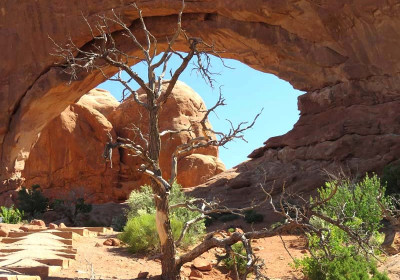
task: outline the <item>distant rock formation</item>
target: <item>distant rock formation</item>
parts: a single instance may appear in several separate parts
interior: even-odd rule
[[[126,151],[114,149],[113,154],[113,169],[106,165],[102,155],[107,138],[107,132],[111,133],[115,140],[116,136],[134,138],[134,133],[128,129],[132,123],[140,128],[145,134],[147,130],[146,116],[132,98],[128,98],[121,105],[109,92],[99,89],[94,89],[80,99],[77,103],[70,106],[55,119],[43,130],[26,163],[23,175],[26,179],[25,185],[39,184],[49,197],[58,198],[67,193],[73,191],[84,193],[88,201],[96,203],[125,200],[131,191],[150,181],[135,169],[141,164],[136,157],[129,156]],[[186,128],[191,123],[196,135],[202,135],[198,122],[203,117],[199,110],[204,110],[205,106],[200,96],[184,83],[179,82],[161,111],[159,125],[161,130],[175,130]],[[213,147],[196,150],[186,158],[181,159],[178,163],[178,182],[185,187],[192,187],[203,183],[211,177],[225,170],[224,164],[218,159],[218,149]],[[160,162],[164,176],[168,178],[171,164],[171,156],[176,146],[185,142],[190,138],[188,133],[162,136],[162,148]]]

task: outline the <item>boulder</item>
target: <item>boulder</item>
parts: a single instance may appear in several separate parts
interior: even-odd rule
[[[119,239],[115,238],[110,238],[106,240],[103,243],[103,245],[108,246],[120,246],[121,243]]]
[[[67,228],[67,227],[64,223],[60,223],[59,226],[59,228]]]
[[[189,276],[189,279],[202,279],[204,277],[202,272],[197,269],[192,269]]]
[[[23,174],[26,179],[25,185],[29,186],[35,184],[41,185],[45,195],[51,198],[76,197],[84,197],[86,202],[98,204],[111,201],[120,202],[126,200],[130,192],[149,182],[149,179],[136,170],[142,162],[136,157],[130,157],[126,151],[113,149],[112,168],[102,157],[105,145],[108,140],[107,133],[111,133],[114,139],[121,137],[135,139],[134,133],[127,129],[134,124],[140,128],[146,134],[148,130],[146,116],[130,96],[121,105],[109,92],[95,88],[82,97],[78,102],[67,109],[44,129],[27,162]],[[179,81],[160,113],[159,125],[161,131],[185,129],[192,125],[195,136],[203,135],[199,123],[204,113],[205,105],[200,96],[184,83]],[[178,161],[178,182],[184,187],[192,187],[205,182],[211,177],[225,170],[224,164],[218,159],[218,148],[214,147],[198,149]],[[164,177],[169,178],[171,166],[171,156],[177,146],[185,143],[191,137],[187,131],[183,133],[163,136],[160,162]],[[143,92],[139,90],[140,98],[144,98]],[[110,225],[112,220],[106,222],[101,224]]]
[[[175,131],[186,129],[191,125],[195,135],[190,135],[189,132],[182,132],[178,134],[167,134],[161,137],[162,147],[160,155],[160,164],[164,178],[169,179],[171,170],[171,156],[177,146],[187,142],[191,137],[203,135],[201,127],[199,123],[203,116],[202,112],[206,107],[201,97],[188,86],[182,82],[178,82],[172,93],[160,111],[159,126],[160,131]],[[217,159],[218,155],[218,147],[207,147],[198,149],[191,152],[189,158],[183,158],[178,161],[178,176],[177,180],[184,188],[194,186],[206,181],[209,178],[225,170],[223,163]],[[114,112],[110,114],[109,118],[118,136],[131,139],[138,139],[139,137],[131,130],[125,129],[133,126],[131,121],[142,131],[145,136],[148,132],[148,117],[145,113],[144,109],[134,101],[132,97],[128,97]],[[121,159],[120,182],[122,189],[133,189],[150,182],[148,177],[136,171],[143,162],[134,157],[128,156],[128,151],[121,151]],[[139,89],[139,98],[145,100],[145,94]],[[162,94],[167,86],[164,84]],[[139,141],[138,144],[144,144]],[[193,155],[196,152],[197,156]]]
[[[57,229],[58,227],[58,225],[53,223],[50,223],[49,225],[49,229]]]
[[[43,227],[46,227],[46,225],[44,221],[43,220],[35,219],[31,221],[30,224],[31,225]]]
[[[211,271],[212,269],[212,264],[208,261],[204,259],[198,258],[196,258],[193,262],[193,266],[197,269],[201,271]]]
[[[142,272],[142,271],[138,273],[137,278],[140,279],[147,279],[149,274],[149,272]]]
[[[29,187],[34,184],[39,184],[42,188],[45,195],[50,198],[58,198],[69,197],[72,193],[84,197],[86,202],[107,202],[107,197],[113,197],[113,187],[118,179],[119,161],[118,149],[113,151],[113,169],[106,164],[102,156],[107,139],[107,133],[111,133],[115,138],[115,133],[111,124],[101,112],[107,114],[116,108],[119,103],[107,91],[94,90],[89,92],[88,96],[84,96],[75,104],[67,108],[60,116],[55,119],[44,129],[25,166],[24,175],[26,179],[25,185]]]
[[[9,230],[4,228],[0,228],[0,237],[7,237],[10,231]]]

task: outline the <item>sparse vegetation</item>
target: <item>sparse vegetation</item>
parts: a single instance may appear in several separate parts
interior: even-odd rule
[[[13,206],[9,207],[1,206],[0,209],[0,214],[3,223],[13,224],[17,224],[21,222],[25,212],[21,211]]]
[[[315,216],[309,221],[314,230],[308,234],[310,256],[296,261],[296,266],[301,269],[307,278],[311,280],[326,279],[331,280],[344,279],[348,280],[369,279],[389,279],[385,274],[377,271],[376,263],[370,256],[377,248],[377,244],[372,243],[367,246],[360,241],[364,239],[379,240],[382,215],[382,210],[380,204],[389,206],[389,198],[380,195],[386,190],[381,184],[379,178],[374,174],[371,178],[367,175],[361,182],[355,183],[347,179],[336,181],[327,182],[324,188],[319,189],[319,201],[325,201],[318,208],[319,213],[323,213],[333,221],[329,223]]]
[[[247,260],[246,255],[246,251],[242,243],[237,243],[231,246],[231,251],[227,253],[227,257],[223,260],[224,265],[230,270],[234,272],[236,271],[240,277],[241,276],[246,272],[246,266]]]
[[[52,203],[52,207],[54,211],[61,213],[67,217],[72,225],[76,225],[77,221],[78,214],[83,214],[90,213],[92,209],[92,205],[85,202],[83,197],[77,197],[75,191],[72,191],[68,199],[63,200],[61,199],[55,199]],[[88,220],[86,223],[86,226],[100,226],[100,224],[94,224],[97,222]]]
[[[135,253],[140,252],[151,251],[159,248],[159,241],[156,227],[155,218],[156,208],[151,195],[152,191],[150,186],[144,186],[138,191],[132,191],[128,200],[129,210],[127,214],[128,220],[122,234],[119,236],[121,240],[129,245],[131,252]],[[170,219],[174,240],[178,240],[185,222],[198,218],[201,214],[189,210],[185,208],[177,208],[170,211]],[[181,246],[186,247],[196,242],[204,234],[205,230],[204,220],[200,220],[187,231],[181,242]],[[192,199],[191,197],[187,197],[183,192],[180,185],[174,183],[169,196],[169,203],[172,205],[183,203]]]
[[[386,184],[386,193],[389,195],[393,194],[400,195],[400,160],[398,160],[388,165],[384,168],[381,180],[383,184]]]
[[[24,187],[18,192],[18,208],[30,217],[35,217],[39,214],[44,213],[48,209],[49,205],[49,199],[43,195],[39,185],[33,185],[29,190]]]
[[[135,253],[142,253],[157,250],[159,249],[159,240],[156,227],[155,214],[143,213],[130,219],[129,219],[123,231],[119,236],[120,239],[127,244],[128,244],[130,252]],[[179,220],[175,217],[170,218],[174,240],[178,239],[183,226],[183,222]]]
[[[257,210],[252,209],[252,210],[245,211],[245,216],[244,218],[247,223],[259,223],[263,222],[264,218],[264,216],[256,211]]]

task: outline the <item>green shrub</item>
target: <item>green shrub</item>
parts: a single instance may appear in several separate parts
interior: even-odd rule
[[[384,168],[381,180],[383,184],[386,184],[386,192],[388,195],[393,194],[400,194],[400,160],[398,160],[388,165]]]
[[[140,191],[132,191],[127,201],[129,208],[127,215],[128,220],[122,234],[120,236],[121,240],[129,244],[132,252],[143,252],[147,250],[153,250],[158,248],[158,237],[155,224],[155,204],[154,204],[152,191],[150,186],[143,186]],[[170,211],[170,220],[174,238],[178,238],[185,222],[197,218],[201,214],[189,210],[185,208],[176,208]],[[204,234],[205,230],[204,220],[202,220],[190,227],[181,243],[184,248],[194,243]],[[178,184],[173,184],[169,197],[168,197],[170,205],[181,203],[191,200],[192,198],[185,195]],[[147,234],[149,235],[148,240],[142,244],[133,244],[145,236]],[[155,235],[157,245],[154,245],[154,237]],[[144,230],[136,230],[142,226]]]
[[[261,214],[256,212],[257,211],[252,209],[245,212],[245,216],[244,218],[247,223],[259,223],[263,222],[264,218],[265,217]]]
[[[21,222],[24,214],[24,212],[17,209],[13,206],[9,207],[11,208],[4,207],[6,206],[1,206],[0,209],[0,215],[2,218],[2,222],[4,223],[13,224],[17,224]]]
[[[327,279],[330,280],[345,279],[349,280],[368,279],[373,279],[378,280],[388,279],[386,275],[377,271],[375,262],[364,253],[359,244],[344,231],[338,227],[314,216],[309,222],[317,229],[327,229],[320,232],[321,236],[314,233],[308,235],[309,245],[309,249],[313,257],[306,257],[301,260],[296,260],[296,266],[301,269],[307,278],[311,280]],[[358,183],[354,183],[347,179],[340,181],[333,181],[325,183],[325,187],[318,190],[320,201],[327,199],[330,195],[332,191],[336,189],[334,196],[325,203],[320,206],[316,211],[335,220],[341,220],[344,226],[348,227],[353,232],[365,240],[380,240],[378,229],[379,230],[381,226],[382,212],[378,202],[378,196],[386,190],[381,184],[379,179],[375,174],[371,177],[367,176]],[[387,207],[389,206],[389,200],[385,195],[380,202]]]
[[[33,185],[30,190],[23,187],[18,193],[18,208],[26,213],[32,217],[47,210],[49,205],[49,199],[45,197],[40,189],[40,185]]]
[[[77,218],[79,214],[83,214],[90,213],[92,210],[92,205],[90,204],[85,203],[84,198],[81,197],[77,198],[70,196],[70,198],[65,200],[59,199],[54,199],[51,205],[52,209],[57,212],[62,214],[69,219],[69,220],[74,226],[77,222]],[[94,221],[87,221],[81,225],[89,226],[88,223],[92,224],[97,223]],[[100,226],[100,224],[97,225]]]
[[[232,213],[211,213],[205,220],[205,226],[207,227],[209,226],[216,221],[225,222],[232,221],[240,218],[240,216],[236,214]]]
[[[123,214],[112,217],[111,226],[112,227],[114,231],[121,232],[122,232],[127,222],[127,218],[126,215]]]
[[[359,255],[353,256],[350,251],[348,255],[346,253],[347,249],[343,248],[342,254],[339,256],[331,260],[327,259],[322,259],[318,260],[312,257],[308,257],[296,262],[296,266],[301,266],[304,274],[311,280],[319,280],[323,279],[328,280],[366,280],[370,279],[377,280],[389,280],[389,279],[386,273],[382,273],[377,270],[376,263],[372,261],[367,261],[367,259]]]
[[[239,274],[239,275],[243,275],[246,271],[246,266],[247,260],[246,255],[246,251],[242,243],[238,242],[231,246],[234,256],[235,257],[229,256],[223,260],[224,265],[230,270],[233,271],[236,264],[236,268]]]
[[[128,244],[130,252],[135,253],[141,253],[155,250],[159,249],[159,240],[156,228],[155,214],[149,214],[145,213],[134,217],[128,220],[123,232],[119,236],[120,239],[127,244]],[[171,223],[172,233],[175,240],[179,238],[180,233],[183,227],[183,222],[179,220],[174,216],[170,221]]]

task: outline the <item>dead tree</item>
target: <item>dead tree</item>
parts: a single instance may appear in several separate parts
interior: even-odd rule
[[[122,18],[113,11],[112,16],[98,16],[98,23],[92,24],[85,18],[92,35],[92,43],[84,48],[79,48],[71,39],[65,47],[54,42],[56,49],[55,55],[63,60],[61,67],[73,80],[83,71],[100,71],[106,78],[124,85],[123,98],[130,94],[136,103],[143,107],[148,114],[149,133],[145,136],[139,129],[135,129],[136,135],[140,140],[140,144],[130,139],[120,138],[113,140],[110,134],[103,156],[110,161],[113,147],[125,149],[143,161],[139,171],[150,177],[156,208],[156,224],[161,246],[162,277],[169,280],[180,279],[180,270],[183,264],[191,261],[210,249],[217,247],[225,248],[230,251],[230,246],[241,241],[246,249],[247,271],[240,279],[246,279],[248,273],[253,272],[258,279],[267,279],[260,271],[261,261],[253,254],[250,240],[276,235],[290,228],[301,228],[306,231],[315,230],[309,223],[310,216],[315,215],[322,219],[340,226],[339,222],[332,220],[315,211],[318,205],[305,204],[302,208],[288,204],[284,200],[280,200],[277,207],[269,192],[265,191],[265,199],[260,203],[270,203],[275,211],[286,219],[284,224],[275,228],[243,233],[237,232],[225,237],[222,232],[211,232],[193,249],[179,256],[177,254],[176,249],[191,226],[205,217],[214,213],[226,212],[239,214],[258,205],[253,205],[249,208],[237,209],[222,208],[217,202],[197,199],[177,205],[168,205],[168,197],[172,184],[176,180],[178,160],[196,149],[209,146],[222,146],[234,139],[243,139],[243,132],[251,128],[261,112],[249,123],[243,122],[236,126],[229,122],[230,130],[224,133],[212,130],[207,121],[208,116],[219,107],[225,105],[225,101],[220,91],[219,99],[213,107],[203,111],[203,117],[201,121],[202,135],[196,137],[190,126],[180,131],[160,131],[158,124],[160,110],[170,96],[180,76],[193,59],[196,69],[211,86],[213,81],[210,69],[210,54],[219,55],[213,46],[186,33],[182,26],[183,3],[182,8],[178,13],[177,25],[172,37],[167,39],[166,47],[161,51],[158,40],[147,28],[146,21],[140,9],[133,3],[133,8],[137,9],[140,26],[140,41],[136,30],[124,22]],[[160,136],[167,134],[178,134],[184,131],[188,132],[193,136],[188,142],[178,146],[172,156],[172,166],[169,180],[163,178],[159,162],[161,146]],[[173,239],[169,217],[170,209],[182,207],[201,213],[199,217],[186,223],[178,240]],[[109,26],[118,26],[119,32],[140,51],[141,56],[133,56],[119,49]],[[130,66],[136,61],[143,61],[147,66],[147,76],[144,80]],[[180,65],[173,71],[168,71],[168,62],[174,54],[181,59]],[[179,40],[185,42],[188,50],[185,54],[175,51],[174,46]],[[141,97],[131,84],[134,80],[145,93],[145,98]],[[104,69],[110,66],[116,69],[117,75],[109,77]],[[126,72],[129,79],[123,79],[122,72]],[[164,80],[167,73],[171,76],[169,80]],[[289,216],[289,210],[296,214]],[[357,238],[356,233],[348,232]],[[359,240],[363,245],[365,240]]]
[[[191,221],[186,224],[180,238],[175,242],[172,236],[169,215],[168,195],[173,183],[177,179],[177,161],[196,149],[209,146],[222,146],[234,139],[243,139],[243,132],[253,126],[260,113],[259,112],[251,123],[243,122],[236,126],[230,123],[231,127],[227,133],[214,131],[208,124],[208,115],[217,108],[226,104],[221,92],[217,103],[212,108],[203,111],[204,116],[200,122],[202,129],[203,135],[196,137],[190,126],[181,131],[160,131],[158,126],[160,110],[170,96],[180,76],[193,59],[197,70],[203,78],[212,85],[213,80],[210,68],[210,54],[218,55],[213,46],[204,42],[201,38],[192,37],[187,34],[182,27],[182,17],[184,2],[182,8],[179,12],[176,28],[172,37],[167,39],[167,44],[162,54],[158,56],[160,50],[157,38],[147,29],[146,22],[140,9],[135,4],[131,5],[137,10],[141,28],[141,35],[145,39],[139,40],[137,34],[113,11],[113,16],[99,16],[97,24],[93,25],[85,18],[92,35],[92,45],[84,49],[77,47],[71,39],[66,46],[61,46],[54,42],[57,48],[54,55],[62,57],[64,70],[73,80],[82,71],[100,71],[108,79],[122,84],[124,88],[123,97],[131,95],[137,104],[143,107],[148,115],[149,121],[149,130],[148,135],[144,135],[139,129],[135,130],[140,139],[142,144],[138,144],[130,139],[118,138],[115,143],[110,135],[104,154],[105,159],[111,160],[112,148],[120,148],[128,150],[132,155],[140,158],[144,162],[140,167],[140,171],[151,178],[151,186],[153,191],[156,208],[156,224],[161,246],[162,260],[162,275],[164,279],[179,279],[180,268],[183,263],[194,259],[196,254],[177,257],[176,246],[183,238],[187,230],[195,221]],[[171,174],[169,180],[163,179],[159,161],[161,146],[160,136],[167,134],[177,134],[185,131],[194,136],[187,142],[177,147],[171,159],[172,163]],[[128,54],[119,49],[109,27],[117,25],[121,33],[140,51],[141,55],[137,57]],[[147,66],[147,76],[145,80],[130,68],[132,61],[143,61]],[[181,58],[181,63],[174,71],[169,70],[170,78],[167,82],[164,78],[168,71],[168,63],[173,54]],[[188,52],[184,54],[174,50],[174,45],[179,39],[187,44]],[[138,92],[130,85],[133,80],[145,91],[145,98],[140,98]],[[115,67],[118,72],[113,78],[106,75],[104,67]],[[129,77],[126,81],[120,73],[125,71]],[[171,207],[190,207],[185,205],[175,205]],[[157,75],[157,70],[162,72]]]

